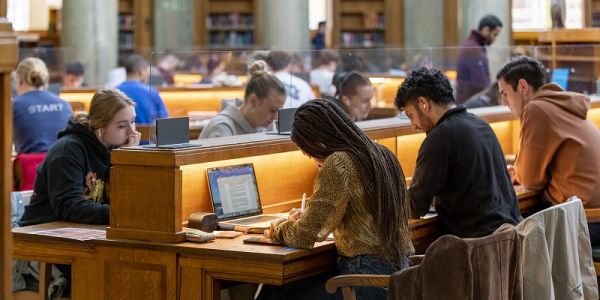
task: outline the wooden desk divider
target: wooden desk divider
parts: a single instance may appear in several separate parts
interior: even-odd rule
[[[210,167],[232,165],[250,162],[254,164],[262,204],[265,212],[282,212],[299,206],[302,193],[312,194],[312,185],[317,172],[315,164],[300,152],[287,136],[259,134],[250,134],[241,136],[204,140],[202,148],[170,150],[128,149],[113,150],[110,189],[111,197],[110,225],[107,230],[107,237],[162,242],[180,242],[184,240],[182,228],[191,212],[212,211],[205,170]],[[425,135],[415,130],[408,120],[389,118],[358,123],[369,136],[392,150],[398,157],[407,178],[412,176],[419,147]],[[492,124],[505,152],[512,153],[518,134],[518,126],[511,113],[504,106],[473,110]]]
[[[202,140],[203,147],[199,148],[171,150],[154,150],[139,148],[117,149],[113,151],[110,187],[110,225],[107,231],[107,237],[162,242],[180,242],[184,240],[182,228],[191,212],[212,211],[206,177],[206,168],[252,162],[255,167],[259,193],[264,211],[268,213],[289,211],[292,207],[300,207],[301,196],[305,191],[310,197],[317,170],[314,163],[297,149],[288,136],[260,134],[251,134],[233,137]],[[399,160],[407,179],[413,174],[419,147],[425,137],[424,133],[415,130],[407,119],[389,118],[357,123],[370,137],[394,152]],[[490,107],[470,110],[490,123],[497,136],[505,154],[515,154],[518,145],[519,131],[519,122],[506,107]],[[600,101],[594,99],[589,117],[596,125],[600,125]],[[525,206],[532,204],[523,202]]]

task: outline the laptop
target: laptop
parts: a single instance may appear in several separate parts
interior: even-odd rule
[[[192,147],[198,147],[202,145],[189,142],[189,117],[178,117],[176,118],[162,118],[156,119],[156,144],[145,145],[142,147],[149,148],[174,149]]]
[[[269,228],[272,221],[281,217],[277,215],[263,214],[259,195],[257,185],[253,164],[248,163],[246,164],[209,168],[207,170],[207,176],[212,206],[218,221],[221,226],[228,225],[223,227],[243,226],[251,228]]]
[[[279,109],[278,114],[278,134],[283,135],[291,135],[292,127],[296,108],[287,108],[283,109]]]

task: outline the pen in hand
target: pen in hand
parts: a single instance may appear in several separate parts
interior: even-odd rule
[[[305,208],[306,202],[306,193],[303,193],[301,205],[300,212],[303,212]]]

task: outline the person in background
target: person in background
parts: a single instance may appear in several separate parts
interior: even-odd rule
[[[207,70],[207,75],[203,77],[201,81],[198,83],[203,84],[213,84],[213,80],[221,74],[224,73],[226,66],[225,62],[222,60],[217,56],[211,56],[208,60],[206,64]]]
[[[310,73],[310,84],[319,86],[320,97],[329,96],[334,96],[336,93],[336,89],[333,83],[333,79],[338,62],[338,56],[334,52],[328,51],[321,51],[319,57],[319,64],[318,68],[313,69]]]
[[[47,91],[46,88],[48,84],[49,76],[48,71],[44,62],[38,58],[32,57],[25,59],[18,64],[16,71],[16,91],[18,96],[13,99],[13,140],[15,147],[16,153],[34,153],[47,152],[57,139],[57,133],[64,128],[72,114],[72,110],[69,104],[54,94]]]
[[[179,64],[181,60],[173,53],[168,53],[161,57],[157,65],[157,69],[163,78],[163,82],[169,85],[174,85],[174,72]]]
[[[472,30],[469,36],[462,44],[457,63],[456,104],[462,104],[473,95],[483,90],[491,84],[489,69],[489,64],[485,47],[492,44],[500,33],[503,25],[501,21],[494,15],[486,15],[480,21],[477,30]]]
[[[455,106],[452,88],[448,79],[439,70],[422,68],[411,73],[399,88],[394,103],[400,111],[404,111],[415,128],[425,131],[426,136],[419,150],[416,165],[409,192],[413,211],[413,217],[418,218],[428,213],[435,197],[435,209],[438,215],[442,232],[464,238],[481,237],[491,234],[504,223],[515,225],[521,221],[518,200],[507,170],[503,152],[496,136],[490,125],[479,117],[467,112],[465,106]]]
[[[312,248],[316,242],[323,241],[333,232],[338,255],[338,274],[391,274],[409,266],[408,256],[414,252],[408,225],[409,203],[404,174],[396,156],[385,147],[374,142],[336,105],[328,101],[312,100],[299,107],[295,114],[291,139],[303,153],[313,159],[318,166],[319,172],[315,180],[315,188],[306,211],[293,213],[287,218],[273,222],[270,230],[265,231],[265,235],[293,248]],[[336,295],[326,294],[324,288],[325,281],[333,274],[327,274],[291,285],[279,287],[265,286],[258,299],[335,299],[341,296],[340,292]],[[355,289],[358,299],[386,299],[386,289],[374,287],[368,288],[360,287]]]
[[[136,123],[141,124],[153,124],[157,118],[164,118],[168,117],[168,113],[158,92],[147,84],[149,77],[149,66],[145,59],[139,55],[132,55],[123,62],[127,73],[127,80],[116,87],[133,100],[136,104],[135,108],[136,114]]]
[[[547,83],[546,71],[542,63],[532,58],[524,56],[514,58],[507,62],[497,75],[499,89],[502,103],[510,108],[514,115],[520,119],[521,126],[518,151],[514,166],[508,166],[509,172],[514,183],[518,183],[529,189],[542,192],[545,206],[562,203],[572,196],[580,197],[585,208],[600,208],[600,131],[586,118],[590,107],[590,98],[582,94],[563,90],[557,83]],[[589,223],[590,238],[593,245],[600,245],[600,223]]]
[[[269,74],[266,70],[267,64],[263,61],[259,60],[252,63],[249,68],[250,78],[245,89],[244,101],[241,107],[229,106],[215,116],[201,132],[199,139],[229,136],[253,133],[261,131],[265,128],[269,127],[277,117],[279,108],[282,108],[286,98],[286,89],[284,85],[276,76]]]
[[[312,40],[312,46],[314,50],[320,50],[325,48],[325,40],[326,22],[322,21],[318,23],[317,33],[316,31],[316,33]]]
[[[89,114],[79,113],[69,120],[65,129],[58,134],[59,139],[48,152],[43,162],[38,169],[30,204],[26,206],[20,225],[25,226],[57,221],[65,221],[92,224],[108,224],[109,218],[108,180],[110,164],[110,152],[114,147],[138,145],[141,133],[135,131],[135,103],[120,91],[108,88],[99,90],[93,95]]]
[[[66,65],[62,80],[62,88],[75,89],[80,88],[84,86],[84,67],[82,63],[78,62],[71,62]]]
[[[287,108],[297,107],[309,100],[314,98],[312,90],[307,82],[300,78],[291,74],[290,69],[291,56],[287,52],[281,51],[272,51],[268,53],[267,62],[273,73],[284,85],[286,89],[287,97],[284,107]]]
[[[371,109],[371,100],[374,95],[374,89],[369,79],[361,73],[355,72],[350,72],[341,76],[336,75],[333,80],[334,85],[336,86],[336,96],[332,98],[328,97],[326,99],[331,100],[342,108],[354,122],[365,120],[368,116]]]

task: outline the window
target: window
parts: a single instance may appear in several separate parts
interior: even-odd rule
[[[540,31],[552,28],[552,24],[550,12],[551,4],[556,1],[558,2],[561,0],[512,0],[512,25],[514,31]],[[566,12],[565,23],[565,28],[583,28],[584,22],[584,5],[583,0],[564,0]]]

